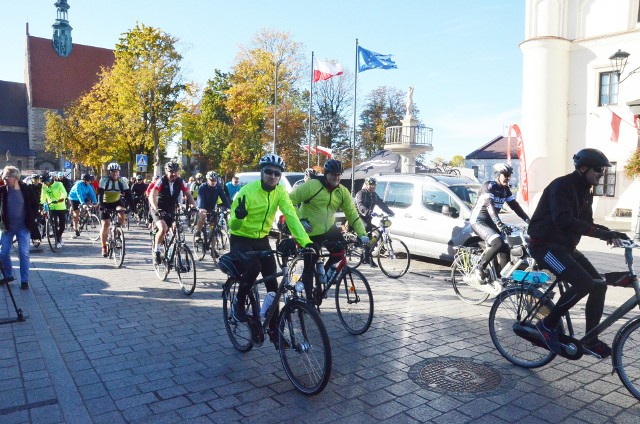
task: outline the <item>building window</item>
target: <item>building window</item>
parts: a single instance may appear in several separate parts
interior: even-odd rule
[[[478,178],[479,172],[479,167],[477,166],[472,166],[472,170],[473,170],[474,177]]]
[[[612,162],[612,166],[605,169],[605,173],[600,179],[598,184],[594,188],[594,196],[615,197],[616,171],[617,166],[616,162]]]
[[[18,169],[22,169],[22,160],[17,160],[17,167]]]
[[[618,100],[618,81],[619,77],[616,72],[605,72],[600,74],[600,85],[599,106],[616,105]]]

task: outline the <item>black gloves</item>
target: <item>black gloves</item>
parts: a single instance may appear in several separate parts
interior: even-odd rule
[[[238,204],[235,210],[235,216],[236,218],[241,220],[247,217],[248,216],[248,212],[246,208],[246,195],[244,195],[238,200]]]
[[[499,230],[499,231],[508,236],[509,235],[513,232],[512,231],[510,227],[505,224],[501,221],[497,221],[496,225]]]
[[[614,239],[628,240],[630,238],[625,233],[614,231],[609,231],[605,233],[605,235],[600,238],[608,242],[609,242]]]

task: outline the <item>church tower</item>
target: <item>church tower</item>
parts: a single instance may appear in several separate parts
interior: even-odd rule
[[[57,17],[55,22],[52,26],[54,30],[52,42],[54,49],[60,57],[67,57],[71,54],[72,48],[72,39],[71,34],[72,28],[69,24],[67,17],[68,10],[70,7],[65,0],[57,0],[55,4],[57,11]]]

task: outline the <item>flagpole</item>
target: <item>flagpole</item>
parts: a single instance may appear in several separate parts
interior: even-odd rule
[[[355,60],[355,68],[354,91],[354,95],[353,118],[353,129],[352,152],[352,163],[351,188],[351,192],[352,198],[354,195],[354,186],[355,164],[355,159],[356,137],[356,113],[357,101],[357,86],[358,64],[358,39],[356,39]]]
[[[313,85],[314,63],[314,53],[312,50],[311,63],[310,89],[309,109],[308,114],[308,141],[307,148],[308,146],[307,153],[307,168],[310,168],[310,156],[311,136],[312,112],[313,90]]]

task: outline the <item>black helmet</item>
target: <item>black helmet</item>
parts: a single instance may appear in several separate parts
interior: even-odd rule
[[[324,170],[325,174],[328,173],[342,173],[343,171],[342,163],[338,160],[330,159],[324,163]]]
[[[177,162],[171,161],[166,163],[164,168],[166,173],[167,172],[174,171],[178,171],[180,168],[179,164]]]
[[[81,179],[84,181],[90,181],[92,180],[92,176],[88,173],[86,173],[82,175]]]
[[[41,180],[43,183],[47,183],[52,181],[53,179],[51,175],[47,172],[46,171],[42,173]]]
[[[585,148],[576,153],[573,157],[574,166],[576,169],[582,166],[595,167],[610,167],[611,164],[605,155],[599,150],[591,148]]]

